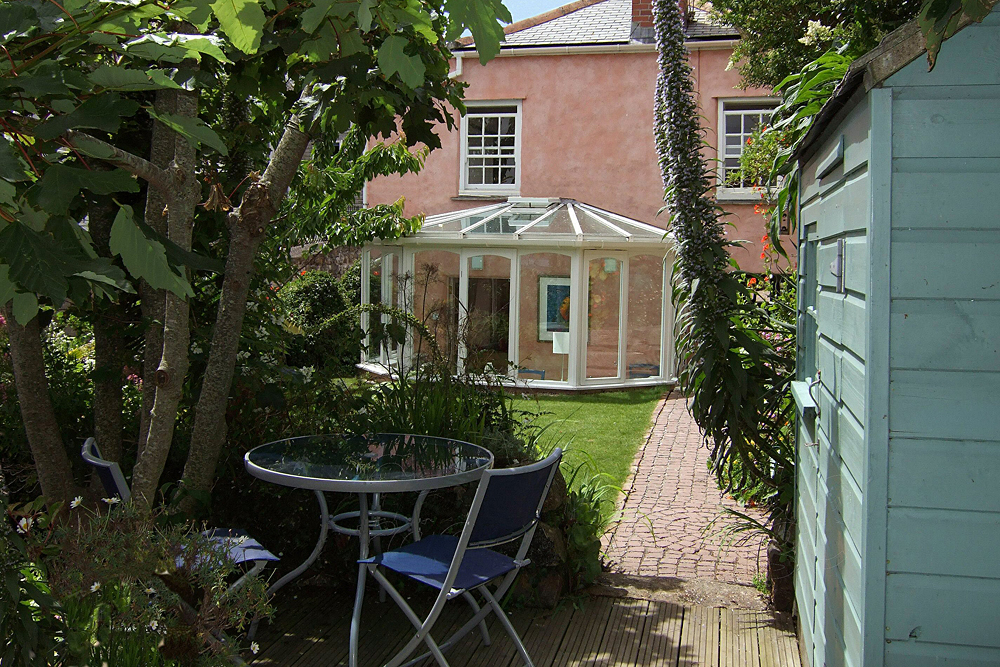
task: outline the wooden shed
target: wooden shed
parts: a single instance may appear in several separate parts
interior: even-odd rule
[[[798,377],[793,389],[799,410],[798,441],[796,594],[803,656],[812,667],[842,666],[1000,665],[1000,11],[996,10],[981,23],[967,26],[944,44],[935,70],[928,72],[922,37],[914,23],[890,35],[880,47],[854,63],[797,155],[800,167]]]

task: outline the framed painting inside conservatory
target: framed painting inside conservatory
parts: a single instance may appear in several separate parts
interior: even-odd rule
[[[553,332],[569,332],[570,304],[570,276],[539,276],[539,300],[538,341],[553,341]]]

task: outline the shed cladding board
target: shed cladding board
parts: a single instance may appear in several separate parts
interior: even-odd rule
[[[965,28],[943,46],[939,68],[929,74],[921,58],[885,81],[893,96],[892,115],[893,189],[892,193],[889,432],[886,607],[886,665],[930,665],[947,656],[951,665],[1000,664],[1000,620],[996,602],[1000,589],[1000,420],[1000,219],[996,204],[1000,170],[1000,15],[996,11],[982,24]]]
[[[820,408],[814,424],[799,424],[798,470],[799,500],[797,511],[798,547],[796,585],[805,652],[813,665],[862,666],[864,603],[865,470],[866,336],[868,329],[868,230],[870,217],[869,136],[869,106],[863,100],[819,146],[814,159],[804,166],[802,177],[800,271],[801,298],[799,380],[821,373],[821,380],[813,392]],[[843,139],[843,157],[823,178],[816,178],[817,166],[836,153]],[[838,255],[838,244],[843,246],[844,290],[838,293],[836,276],[830,270]]]

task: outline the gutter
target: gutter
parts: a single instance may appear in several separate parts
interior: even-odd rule
[[[512,46],[502,47],[497,57],[544,56],[627,53],[656,53],[656,44],[650,43],[628,42],[630,43],[596,44],[576,44],[530,47],[520,47]],[[694,40],[685,42],[685,47],[689,50],[711,50],[732,49],[739,40],[733,39],[721,40]],[[473,48],[452,51],[457,59],[475,52]],[[461,61],[457,60],[457,73],[461,74]]]

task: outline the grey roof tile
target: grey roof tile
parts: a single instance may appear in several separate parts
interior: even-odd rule
[[[633,36],[631,17],[631,0],[605,0],[531,27],[505,35],[504,47],[521,47],[584,44],[603,44],[626,43],[633,41],[651,41],[651,29]],[[733,28],[713,21],[709,13],[700,8],[692,7],[686,32],[689,39],[697,40],[739,37]]]

